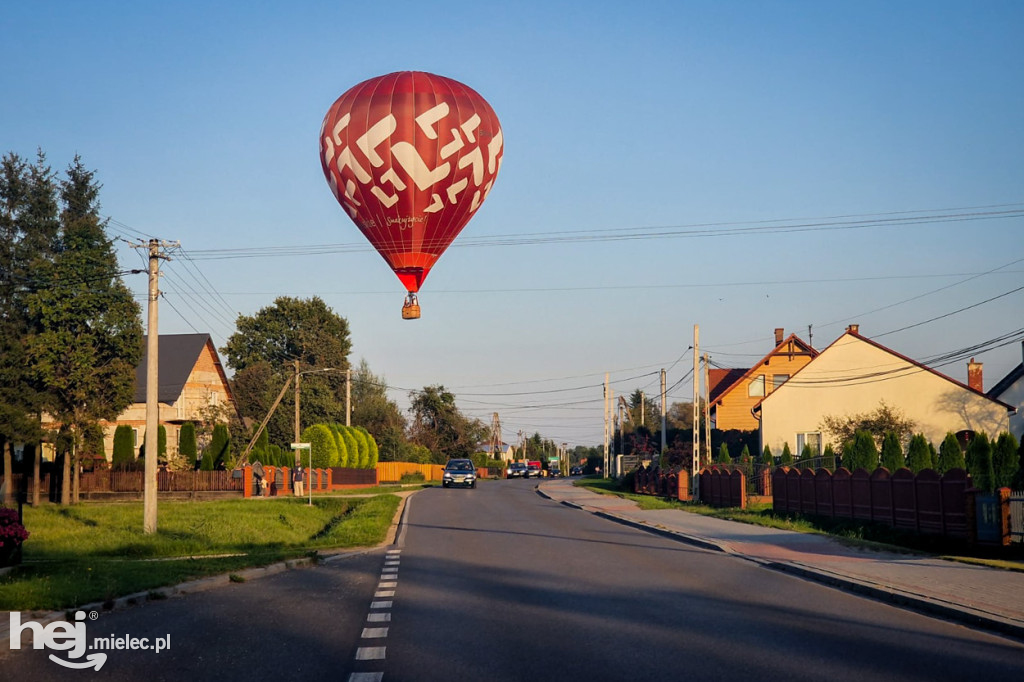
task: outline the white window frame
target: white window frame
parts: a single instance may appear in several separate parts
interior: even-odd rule
[[[796,441],[797,447],[795,457],[799,458],[807,441],[807,436],[814,436],[817,441],[817,452],[815,453],[812,447],[812,457],[821,457],[823,453],[822,440],[822,434],[819,430],[814,432],[798,432],[796,435]]]
[[[750,381],[748,385],[748,397],[763,397],[766,395],[765,390],[765,386],[766,378],[764,374],[761,374]]]

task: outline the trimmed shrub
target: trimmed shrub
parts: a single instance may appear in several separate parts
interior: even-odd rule
[[[883,438],[881,453],[881,466],[893,472],[900,468],[904,467],[905,462],[901,444],[899,438],[895,432],[891,431],[887,431]]]
[[[728,445],[723,442],[720,446],[716,459],[716,462],[720,464],[727,465],[732,464],[732,459],[729,452]]]
[[[352,434],[352,429],[344,426],[340,426],[339,430],[343,439],[348,456],[348,462],[347,466],[350,468],[359,468],[359,447],[355,438]]]
[[[953,433],[948,431],[939,449],[938,460],[936,469],[938,473],[943,474],[955,468],[966,469],[966,464],[963,451],[958,441]]]
[[[843,448],[843,466],[852,472],[861,467],[870,472],[877,468],[880,460],[873,436],[870,432],[861,430],[856,432],[853,441]]]
[[[179,454],[185,457],[189,463],[194,465],[197,460],[197,453],[198,455],[195,426],[192,422],[185,422],[182,426],[179,435]]]
[[[774,466],[774,457],[769,445],[765,445],[762,455],[762,463],[766,466]]]
[[[305,429],[302,433],[302,442],[307,442],[311,444],[312,468],[323,468],[334,466],[338,459],[338,454],[334,436],[330,428],[323,424],[315,424]]]
[[[982,432],[977,434],[970,443],[965,454],[967,469],[973,480],[974,486],[987,492],[993,492],[995,488],[995,476],[992,457],[992,447],[986,434]]]
[[[134,450],[134,440],[133,429],[127,425],[120,425],[115,428],[113,448],[113,468],[121,470],[129,468],[134,464],[135,457]]]
[[[786,441],[780,459],[780,466],[791,466],[793,463],[793,456],[788,444]]]
[[[214,468],[230,468],[233,464],[230,436],[227,426],[224,424],[216,424],[214,427],[210,445],[208,449],[211,452],[214,463]],[[203,454],[205,459],[206,453]]]
[[[357,445],[358,451],[358,462],[355,466],[355,468],[365,469],[368,468],[369,456],[369,447],[366,435],[362,432],[355,428],[349,426],[348,431]]]
[[[831,444],[827,444],[823,451],[822,460],[822,467],[831,471],[834,471],[836,467],[836,457],[834,449]]]
[[[994,487],[998,488],[1011,486],[1017,470],[1017,454],[1018,444],[1015,437],[1010,432],[1003,432],[999,436],[993,449],[992,455],[994,475]]]
[[[167,455],[167,436],[166,427],[162,424],[158,424],[158,460],[166,461]]]
[[[354,427],[365,436],[368,446],[368,453],[367,468],[372,469],[376,467],[379,459],[379,451],[378,446],[373,436],[363,427]]]
[[[801,468],[812,468],[813,465],[812,461],[814,457],[810,444],[805,444],[800,454],[799,463]]]
[[[917,434],[912,437],[908,447],[906,465],[912,472],[917,473],[928,468],[932,468],[932,458],[930,445],[923,434]]]

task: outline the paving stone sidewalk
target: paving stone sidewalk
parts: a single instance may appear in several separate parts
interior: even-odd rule
[[[967,564],[918,555],[876,551],[846,546],[828,536],[773,529],[708,517],[679,510],[640,510],[636,503],[574,486],[571,480],[556,480],[539,483],[537,492],[555,501],[623,523],[706,548],[731,554],[766,566],[933,615],[1012,636],[1024,641],[1024,573]]]

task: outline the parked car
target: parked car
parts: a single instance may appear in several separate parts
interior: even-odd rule
[[[453,459],[448,461],[443,472],[442,483],[443,487],[461,486],[475,488],[477,475],[474,463],[468,459]]]
[[[547,470],[547,476],[550,478],[554,478],[561,477],[561,470],[556,467],[552,467]]]
[[[527,470],[525,476],[527,478],[534,478],[542,476],[542,468],[540,462],[528,462],[527,466]]]
[[[523,462],[511,462],[506,471],[506,479],[515,478],[521,478],[526,477],[527,471],[527,465]]]

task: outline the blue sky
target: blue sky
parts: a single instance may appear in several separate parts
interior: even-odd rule
[[[687,400],[693,324],[701,327],[701,346],[719,366],[747,366],[769,351],[775,326],[805,335],[812,324],[814,346],[825,347],[849,324],[903,354],[922,361],[1002,337],[1022,328],[1024,291],[974,305],[1024,286],[1024,5],[1017,2],[643,2],[415,3],[296,2],[9,2],[0,12],[0,151],[32,156],[38,146],[59,169],[78,152],[103,183],[102,209],[117,237],[179,240],[185,252],[164,268],[161,332],[208,331],[222,345],[239,314],[251,315],[278,296],[320,296],[349,321],[355,353],[386,379],[403,405],[408,390],[439,382],[455,391],[463,410],[486,421],[497,410],[508,441],[519,429],[573,444],[598,444],[602,437],[602,375],[611,372],[617,395],[637,388],[656,393],[658,368],[667,367],[674,400]],[[403,289],[380,257],[371,251],[330,194],[320,168],[316,137],[327,107],[354,83],[395,70],[426,70],[463,81],[486,98],[502,121],[505,143],[503,168],[486,203],[434,269],[420,294],[424,318],[412,323],[399,319]],[[989,387],[1021,361],[1020,335],[1005,346],[977,353]],[[118,251],[125,268],[140,265],[140,256],[124,245]],[[964,382],[966,359],[938,369]],[[306,255],[281,255],[282,246],[321,246]],[[226,258],[251,247],[273,256]],[[128,284],[141,295],[146,282],[135,275]]]

